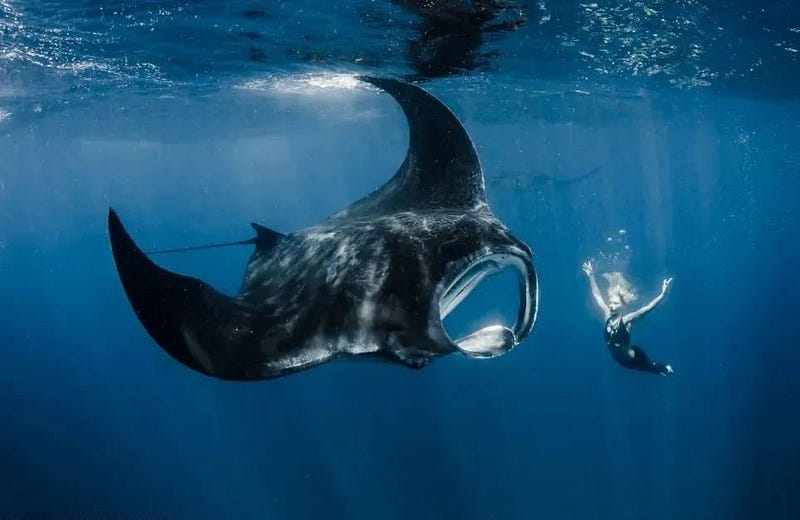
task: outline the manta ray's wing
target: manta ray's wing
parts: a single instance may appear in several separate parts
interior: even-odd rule
[[[251,306],[223,295],[202,281],[162,269],[150,260],[133,241],[112,208],[108,216],[109,233],[113,254],[124,290],[141,323],[156,342],[178,361],[202,373],[228,379],[247,379],[246,370],[236,366],[237,356],[233,355],[247,342],[247,331],[252,331],[252,322],[255,312]]]
[[[391,79],[371,77],[359,77],[363,81],[372,84],[391,95],[399,104],[407,119],[409,131],[409,144],[406,157],[395,176],[382,187],[338,213],[332,218],[354,218],[399,212],[432,209],[477,210],[487,208],[483,173],[478,156],[471,139],[466,130],[449,108],[431,94],[414,85]]]

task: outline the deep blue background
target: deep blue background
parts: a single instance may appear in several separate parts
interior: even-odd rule
[[[419,372],[382,364],[336,362],[274,381],[243,384],[217,381],[192,372],[165,355],[140,326],[123,294],[110,253],[105,218],[113,205],[137,241],[146,249],[247,238],[252,219],[282,231],[298,230],[333,213],[388,180],[404,156],[407,139],[403,115],[388,95],[356,90],[286,94],[227,88],[192,95],[119,89],[96,98],[81,96],[29,114],[23,121],[8,118],[0,143],[0,413],[0,517],[323,518],[612,518],[799,518],[800,332],[793,320],[798,316],[800,105],[791,95],[730,96],[715,90],[580,88],[514,80],[514,69],[493,75],[434,81],[426,85],[462,118],[481,155],[488,180],[518,176],[537,178],[528,191],[489,187],[489,201],[496,214],[533,249],[541,286],[539,321],[529,339],[504,357],[483,361],[452,355]],[[672,364],[676,373],[670,380],[624,370],[611,362],[602,340],[602,321],[591,301],[580,263],[594,256],[600,269],[623,268],[646,300],[657,294],[663,276],[676,278],[666,300],[634,330],[634,339],[655,359]],[[165,267],[204,278],[228,293],[237,288],[248,250],[228,249],[160,258]],[[500,312],[514,295],[489,282],[468,301],[468,316]],[[540,177],[570,178],[600,166],[598,174],[566,186]],[[608,261],[621,248],[618,230],[624,229],[630,253]]]

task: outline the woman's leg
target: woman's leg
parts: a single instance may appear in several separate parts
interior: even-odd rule
[[[637,346],[631,346],[627,348],[621,348],[618,354],[616,351],[613,356],[616,361],[627,368],[648,372],[664,376],[671,375],[673,372],[670,366],[659,363],[653,362],[641,348]]]

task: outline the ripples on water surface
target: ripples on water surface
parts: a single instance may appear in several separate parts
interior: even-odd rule
[[[708,2],[692,0],[618,1],[614,2],[540,1],[413,2],[409,0],[326,2],[307,1],[285,2],[102,2],[79,0],[72,2],[1,0],[0,5],[0,100],[93,94],[112,88],[193,90],[237,83],[268,74],[324,69],[353,72],[378,71],[422,79],[470,72],[488,75],[497,84],[513,83],[528,88],[546,79],[592,91],[599,83],[632,87],[706,89],[757,96],[796,96],[800,70],[800,6],[789,0],[757,4],[742,1]]]

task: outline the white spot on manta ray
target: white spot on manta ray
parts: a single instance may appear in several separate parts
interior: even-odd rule
[[[305,233],[304,238],[307,241],[314,242],[318,242],[330,240],[336,238],[336,233],[333,231],[326,231],[324,227],[317,226],[316,228],[311,228]]]
[[[299,354],[268,362],[263,365],[272,369],[279,370],[285,370],[304,366],[310,363],[327,361],[333,357],[330,347],[327,343],[317,338],[309,342],[308,347],[302,350]]]
[[[375,310],[376,307],[374,301],[370,299],[364,299],[358,309],[358,317],[363,329],[367,324],[371,324],[374,320]]]

